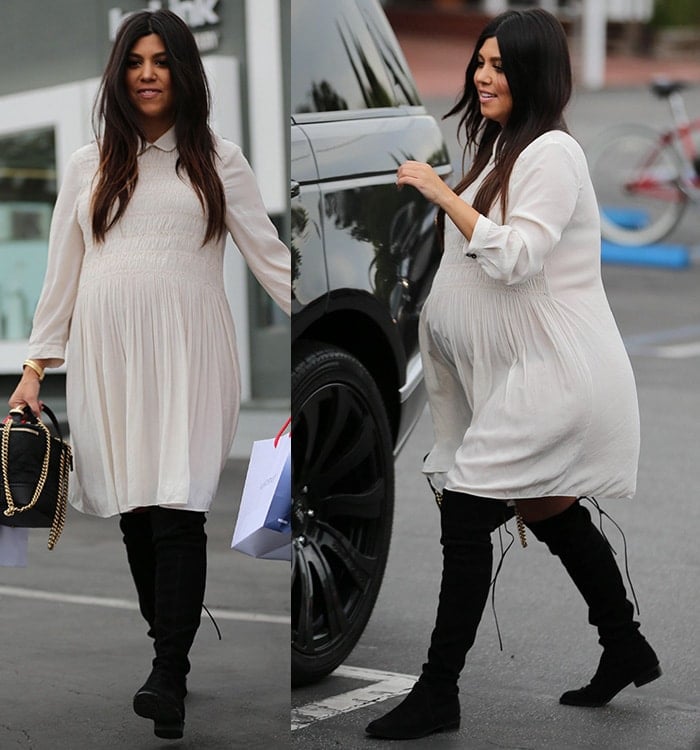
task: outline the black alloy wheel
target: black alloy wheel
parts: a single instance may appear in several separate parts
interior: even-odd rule
[[[394,465],[393,448],[387,416],[379,389],[365,367],[347,351],[322,343],[304,342],[295,344],[292,374],[292,457],[293,539],[291,601],[292,609],[292,686],[307,684],[326,676],[342,663],[360,638],[373,609],[380,587],[389,550],[394,504]]]

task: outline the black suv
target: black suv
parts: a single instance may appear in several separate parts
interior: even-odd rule
[[[377,0],[292,0],[291,142],[293,294],[292,341],[293,528],[292,595],[292,684],[301,685],[327,675],[345,659],[363,632],[377,597],[389,549],[394,503],[394,459],[423,410],[425,401],[417,337],[418,318],[441,255],[434,225],[435,211],[414,188],[396,189],[396,169],[406,158],[428,162],[447,178],[451,172],[447,150],[437,123],[422,107],[401,50]]]

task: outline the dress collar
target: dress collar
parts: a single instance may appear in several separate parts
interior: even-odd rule
[[[145,151],[150,148],[154,147],[165,152],[172,152],[177,146],[175,131],[175,127],[174,125],[155,141],[152,143],[147,143],[143,149]]]

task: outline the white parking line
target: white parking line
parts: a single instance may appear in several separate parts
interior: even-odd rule
[[[673,359],[681,359],[700,356],[700,342],[696,341],[679,344],[651,347],[640,347],[629,352],[631,355],[638,356]]]
[[[700,325],[687,325],[679,327],[629,336],[624,339],[627,351],[630,356],[635,356],[674,359],[681,359],[700,356],[700,341],[697,337],[700,333]]]
[[[6,596],[54,602],[130,610],[138,610],[138,604],[133,601],[124,599],[67,594],[16,587],[6,586],[0,586],[0,596]],[[290,620],[289,616],[263,614],[259,613],[210,608],[211,616],[223,620],[232,620],[263,623],[290,625]]]
[[[291,716],[292,720],[291,727],[293,731],[307,727],[314,723],[346,713],[398,696],[408,693],[417,680],[417,676],[346,666],[341,666],[332,673],[336,676],[367,681],[373,683],[366,687],[358,688],[292,709]]]

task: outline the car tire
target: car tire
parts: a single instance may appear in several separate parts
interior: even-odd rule
[[[293,536],[291,596],[292,618],[291,666],[293,687],[311,683],[329,674],[344,661],[359,639],[372,612],[380,588],[390,545],[394,498],[394,456],[390,428],[381,393],[367,369],[351,353],[331,345],[309,341],[295,343],[292,370],[292,456]]]

